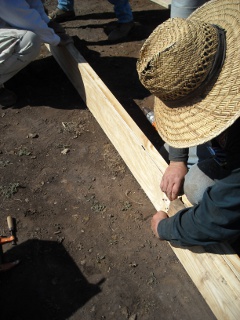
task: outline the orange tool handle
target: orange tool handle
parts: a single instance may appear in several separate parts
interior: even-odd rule
[[[11,237],[0,237],[0,244],[3,244],[8,243],[12,241],[14,241],[15,237],[14,239],[14,236],[9,236]]]

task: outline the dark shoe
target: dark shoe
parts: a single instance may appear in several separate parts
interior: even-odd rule
[[[108,36],[108,40],[112,42],[121,40],[122,39],[126,37],[130,32],[133,29],[134,25],[134,21],[130,21],[132,22],[124,23],[118,23],[115,29],[113,31],[112,30]]]
[[[53,21],[58,22],[63,22],[67,21],[72,20],[75,18],[75,12],[73,10],[69,11],[65,11],[57,8],[57,9],[52,12],[49,14],[49,18]]]
[[[5,88],[0,88],[0,106],[5,107],[10,107],[15,104],[17,100],[17,96],[11,91]]]
[[[117,28],[118,24],[118,22],[116,21],[111,21],[111,22],[107,24],[104,28],[104,32],[108,35],[115,29]]]

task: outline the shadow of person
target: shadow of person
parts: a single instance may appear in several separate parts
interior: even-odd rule
[[[81,74],[79,71],[77,62],[71,60],[71,64],[68,59],[62,60],[71,66],[70,72],[75,75],[75,82],[82,90],[80,95],[52,55],[48,52],[45,57],[34,61],[8,81],[7,88],[14,91],[18,97],[18,101],[12,108],[17,109],[21,109],[29,105],[32,107],[47,106],[58,109],[73,110],[86,109],[84,88],[85,84],[82,81]],[[163,145],[157,133],[152,127],[134,100],[137,99],[143,99],[150,94],[142,85],[139,80],[136,69],[136,57],[112,56],[102,56],[98,51],[88,48],[88,42],[73,35],[74,45],[79,52],[101,79],[117,99],[121,103],[132,118],[145,134],[158,149]]]
[[[96,284],[90,284],[69,255],[61,243],[53,241],[29,240],[7,251],[4,255],[7,260],[12,261],[17,258],[22,262],[16,267],[7,272],[0,274],[1,297],[0,302],[0,309],[1,319],[22,319],[26,320],[31,319],[37,320],[44,319],[52,319],[64,320],[68,318],[94,296],[101,292],[100,284],[104,282],[104,278]]]
[[[35,106],[50,106],[54,108],[70,110],[86,108],[81,99],[78,93],[52,56],[49,54],[45,57],[32,62],[18,73],[5,84],[7,88],[14,91],[18,98],[16,104],[10,108],[19,109],[23,108],[28,105]],[[5,107],[3,110],[9,108]]]

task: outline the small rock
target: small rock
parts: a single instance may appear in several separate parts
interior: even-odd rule
[[[90,311],[91,313],[95,312],[96,309],[95,304],[91,309]]]
[[[29,133],[28,135],[28,139],[29,138],[35,139],[33,138],[37,138],[40,136],[36,133]]]
[[[81,262],[80,260],[80,263],[83,267],[86,263],[86,260],[82,260]]]
[[[138,266],[138,264],[134,262],[132,263],[130,263],[129,266],[134,268]]]
[[[66,148],[61,151],[62,154],[66,154],[70,152],[70,149],[68,148]]]

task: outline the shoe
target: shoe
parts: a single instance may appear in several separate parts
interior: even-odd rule
[[[108,41],[110,41],[112,42],[120,40],[126,37],[130,32],[133,29],[134,25],[134,21],[130,21],[132,22],[124,23],[117,23],[117,26],[112,30],[108,36]]]
[[[67,21],[72,20],[75,18],[75,12],[72,10],[68,11],[62,10],[57,8],[57,9],[52,12],[49,14],[49,18],[53,21],[58,22],[63,22]]]
[[[0,90],[0,106],[5,107],[10,107],[15,104],[17,100],[17,96],[11,91],[3,87],[1,87]]]
[[[115,29],[117,28],[118,24],[118,22],[117,21],[113,21],[109,23],[104,27],[104,32],[108,35]]]

